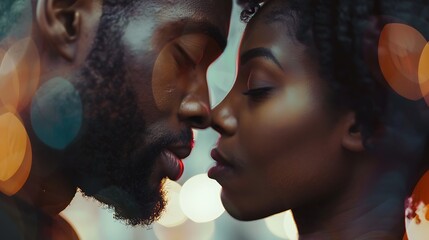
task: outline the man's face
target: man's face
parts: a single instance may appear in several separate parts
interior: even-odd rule
[[[201,1],[159,1],[129,4],[125,7],[112,7],[105,4],[94,44],[83,68],[74,82],[81,95],[84,108],[83,130],[79,140],[70,150],[70,166],[77,171],[75,179],[78,185],[86,195],[92,196],[115,209],[115,216],[132,224],[149,224],[158,217],[165,204],[162,194],[162,181],[166,176],[174,180],[179,178],[183,170],[183,164],[180,159],[187,157],[190,153],[193,143],[191,128],[206,128],[210,122],[210,106],[206,78],[207,68],[222,52],[225,47],[232,2],[228,0],[216,1]]]

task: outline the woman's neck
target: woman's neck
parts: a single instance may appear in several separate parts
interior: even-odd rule
[[[404,215],[404,203],[408,193],[406,181],[407,178],[399,171],[391,170],[378,175],[367,175],[365,179],[354,179],[355,184],[345,187],[345,192],[318,204],[316,208],[293,209],[294,216],[300,233],[300,240],[317,239],[375,239],[379,240],[386,239],[402,239],[405,230]]]

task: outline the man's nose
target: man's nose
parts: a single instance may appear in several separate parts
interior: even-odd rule
[[[208,96],[203,96],[195,94],[188,94],[182,101],[179,110],[179,118],[193,128],[204,129],[210,126],[211,119],[210,117],[211,113],[210,104]]]

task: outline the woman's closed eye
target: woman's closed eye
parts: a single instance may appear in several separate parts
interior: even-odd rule
[[[268,97],[272,92],[274,89],[273,81],[269,79],[271,79],[269,75],[260,70],[254,69],[254,70],[250,72],[247,82],[247,90],[243,92],[243,95],[248,97],[251,101],[257,102],[263,100]]]
[[[273,89],[273,87],[269,86],[265,87],[262,87],[250,89],[242,93],[244,95],[248,97],[249,97],[250,100],[255,101],[259,101],[264,99],[269,96]]]

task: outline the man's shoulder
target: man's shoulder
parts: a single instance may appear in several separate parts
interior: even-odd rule
[[[79,238],[72,226],[62,217],[58,215],[54,216],[50,216],[36,209],[27,207],[19,206],[11,201],[4,199],[0,199],[0,239],[34,240],[78,240]]]

